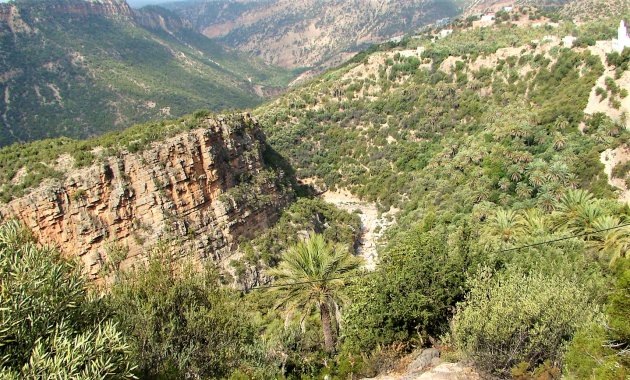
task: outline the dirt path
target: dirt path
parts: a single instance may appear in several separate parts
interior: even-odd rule
[[[361,200],[346,190],[329,191],[325,192],[321,195],[322,199],[327,202],[333,204],[339,208],[351,213],[356,210],[360,210],[360,215],[362,226],[362,233],[357,250],[357,254],[365,259],[365,266],[369,271],[374,269],[378,258],[377,253],[377,247],[378,241],[386,228],[393,223],[393,218],[389,217],[396,211],[394,210],[380,216],[375,204]]]

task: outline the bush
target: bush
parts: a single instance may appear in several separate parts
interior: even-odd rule
[[[570,344],[566,357],[566,371],[570,378],[589,379],[627,379],[630,375],[630,356],[627,351],[630,346],[630,300],[630,259],[620,259],[613,269],[616,279],[614,288],[608,296],[607,304],[605,308],[607,318],[605,322],[592,323],[580,329]]]
[[[57,251],[37,246],[28,231],[16,222],[8,222],[0,227],[0,366],[0,378],[13,379],[67,378],[80,379],[112,379],[133,378],[128,349],[124,338],[113,323],[107,319],[99,301],[92,299],[87,292],[87,284],[76,265],[62,259]]]
[[[471,291],[465,302],[459,305],[452,326],[452,334],[457,347],[481,369],[497,374],[507,376],[512,368],[522,363],[527,363],[529,368],[535,368],[548,360],[558,367],[563,358],[563,347],[571,338],[579,327],[592,320],[595,314],[590,295],[587,290],[572,279],[555,274],[545,274],[535,271],[524,275],[518,267],[509,267],[505,272],[492,274],[485,270],[471,281]]]
[[[150,260],[148,266],[126,276],[112,288],[109,304],[115,315],[116,319],[131,341],[133,357],[140,363],[139,372],[144,377],[189,378],[224,378],[245,363],[254,344],[255,330],[250,318],[245,314],[243,306],[230,290],[222,288],[214,271],[208,268],[200,272],[189,266],[175,269],[170,259],[163,253],[156,253]]]
[[[436,337],[447,330],[447,323],[456,302],[462,300],[465,275],[468,265],[465,253],[457,249],[453,250],[446,245],[444,236],[434,236],[428,233],[410,232],[405,234],[390,245],[384,255],[378,272],[365,278],[352,289],[353,302],[344,312],[343,319],[345,346],[351,352],[368,352],[380,345],[387,345],[399,341],[407,341],[414,338]]]

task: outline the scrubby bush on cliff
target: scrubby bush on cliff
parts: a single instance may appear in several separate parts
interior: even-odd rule
[[[100,302],[90,297],[86,281],[75,264],[61,258],[58,252],[53,249],[38,246],[29,232],[17,222],[11,221],[0,226],[0,365],[0,379],[35,379],[50,378],[99,379],[133,378],[127,345],[117,326],[107,319]]]
[[[221,286],[220,279],[212,268],[193,268],[192,264],[182,266],[172,262],[172,258],[158,248],[153,254],[147,266],[122,276],[121,281],[113,286],[109,300],[109,305],[121,327],[130,340],[133,357],[139,365],[139,374],[143,377],[188,378],[223,378],[229,376],[235,369],[248,370],[247,360],[256,358],[256,332],[251,316],[247,314],[243,302],[229,289]]]

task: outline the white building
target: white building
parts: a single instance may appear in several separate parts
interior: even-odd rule
[[[482,16],[480,21],[485,22],[491,22],[495,20],[495,14],[493,13],[489,13],[491,14],[486,14]]]
[[[442,38],[446,37],[452,34],[453,32],[453,30],[451,29],[444,29],[440,31],[439,36]]]
[[[511,6],[505,6],[504,8],[503,6],[503,11],[507,12],[511,12],[513,11],[513,7]]]
[[[630,49],[630,38],[627,33],[627,29],[623,20],[622,20],[618,29],[618,38],[615,40],[613,40],[613,46],[615,50],[619,53],[620,53],[625,49],[623,48],[629,47]]]
[[[576,37],[570,35],[568,35],[564,37],[563,38],[562,40],[564,47],[572,48],[574,44],[577,39]]]

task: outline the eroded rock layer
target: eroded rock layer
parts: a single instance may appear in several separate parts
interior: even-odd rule
[[[63,180],[49,181],[27,195],[0,206],[0,218],[17,217],[26,223],[43,243],[57,245],[64,253],[79,256],[91,276],[100,277],[105,266],[112,261],[112,250],[129,250],[121,264],[123,268],[143,260],[151,248],[161,241],[171,245],[178,256],[192,256],[198,260],[209,259],[219,262],[229,257],[239,238],[252,236],[255,232],[271,225],[277,218],[282,207],[290,201],[291,194],[281,171],[268,166],[263,159],[266,147],[264,137],[255,121],[246,116],[228,119],[207,119],[200,122],[203,127],[154,143],[137,153],[122,152],[115,156],[102,158],[100,162],[90,167],[70,171]]]

